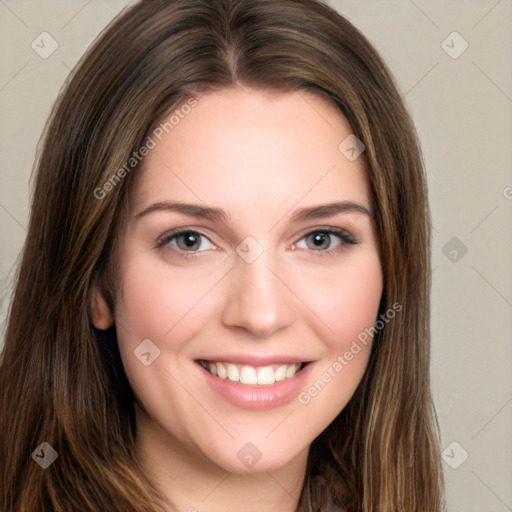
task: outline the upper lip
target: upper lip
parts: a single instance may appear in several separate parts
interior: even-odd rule
[[[285,365],[283,364],[305,363],[310,362],[308,359],[289,355],[269,355],[255,354],[251,355],[245,354],[217,354],[219,355],[206,356],[196,359],[196,361],[219,362],[224,362],[242,365],[257,366],[267,366],[275,364]]]

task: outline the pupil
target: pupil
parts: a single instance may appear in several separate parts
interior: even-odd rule
[[[328,236],[326,241],[326,235],[324,234],[317,234],[315,235],[314,236],[314,242],[317,247],[322,246],[324,241],[328,243]]]
[[[189,232],[184,234],[184,238],[186,246],[189,248],[193,247],[197,242],[196,238],[198,238],[195,235]]]

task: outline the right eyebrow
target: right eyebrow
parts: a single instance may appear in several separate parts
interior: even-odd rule
[[[231,217],[229,213],[220,208],[189,203],[177,202],[158,202],[149,206],[134,216],[138,219],[151,213],[159,211],[172,211],[186,215],[195,218],[221,222],[227,225]],[[365,205],[349,201],[340,201],[324,204],[316,205],[300,209],[292,215],[291,222],[299,222],[307,220],[332,217],[340,213],[351,212],[362,213],[372,218],[372,212],[370,208]]]
[[[136,219],[142,217],[156,211],[172,211],[189,216],[212,221],[219,221],[226,224],[230,218],[230,215],[222,209],[213,207],[199,205],[190,203],[172,202],[159,202],[151,205],[135,215]]]

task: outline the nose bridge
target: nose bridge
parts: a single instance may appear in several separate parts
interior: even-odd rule
[[[225,325],[243,327],[258,336],[267,336],[293,322],[295,315],[292,295],[286,287],[275,274],[274,267],[278,267],[273,260],[269,252],[262,250],[259,255],[254,258],[255,252],[248,258],[242,251],[235,261],[235,268],[231,275],[227,293],[228,295],[223,313],[223,321]],[[254,246],[249,249],[249,255],[254,250]],[[244,248],[242,242],[239,249]]]

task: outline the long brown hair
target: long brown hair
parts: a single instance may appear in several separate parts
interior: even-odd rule
[[[125,167],[131,156],[143,146],[156,123],[191,98],[199,98],[202,92],[237,86],[285,91],[306,90],[329,100],[346,116],[355,135],[365,144],[364,163],[380,246],[384,285],[379,314],[384,314],[395,304],[401,305],[400,319],[386,323],[376,334],[366,373],[349,404],[312,445],[299,510],[304,512],[323,482],[334,500],[349,510],[365,512],[439,512],[443,507],[438,425],[430,393],[429,371],[430,219],[424,170],[415,130],[390,73],[371,44],[350,22],[325,4],[314,0],[144,0],[123,12],[108,26],[77,66],[61,94],[48,121],[38,160],[29,227],[11,306],[0,375],[1,416],[0,421],[0,506],[3,511],[159,511],[160,497],[134,459],[135,424],[132,393],[120,362],[115,330],[96,331],[87,312],[93,287],[101,281],[113,306],[116,297],[109,294],[117,236],[122,224],[121,216],[137,166]],[[57,451],[59,460],[43,471],[30,455],[44,441]]]

